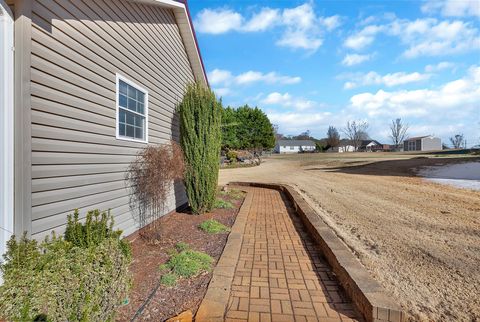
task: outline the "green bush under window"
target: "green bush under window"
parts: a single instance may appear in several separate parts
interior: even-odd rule
[[[131,279],[128,268],[131,260],[130,248],[127,242],[120,239],[120,232],[112,229],[113,223],[110,215],[96,211],[88,213],[86,224],[78,222],[78,212],[74,217],[70,217],[65,238],[56,237],[55,235],[41,243],[27,239],[25,235],[17,241],[14,236],[8,243],[8,249],[1,267],[4,283],[0,288],[0,318],[15,321],[113,321],[116,309],[127,296],[131,283]]]

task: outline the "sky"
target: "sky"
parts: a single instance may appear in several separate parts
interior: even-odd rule
[[[389,125],[393,119],[400,118],[409,125],[408,136],[437,135],[448,145],[449,137],[463,132],[469,146],[480,143],[480,0],[372,1],[317,0],[295,1],[243,1],[190,0],[189,4],[210,85],[225,106],[237,107],[246,104],[257,106],[266,112],[272,123],[279,125],[279,132],[286,135],[295,135],[308,130],[317,138],[325,137],[329,125],[334,126],[341,131],[349,120],[368,121],[370,138],[389,144]]]

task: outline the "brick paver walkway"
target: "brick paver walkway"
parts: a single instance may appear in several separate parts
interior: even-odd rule
[[[226,321],[345,321],[358,320],[359,316],[350,301],[346,299],[328,265],[323,258],[305,230],[299,218],[294,215],[280,192],[274,190],[259,188],[249,188],[249,193],[254,193],[245,228],[243,242],[232,285],[226,315]]]

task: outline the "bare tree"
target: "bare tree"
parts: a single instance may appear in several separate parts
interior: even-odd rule
[[[394,146],[394,150],[399,150],[399,148],[405,139],[407,139],[407,132],[409,127],[408,124],[403,123],[401,119],[397,118],[396,120],[392,120],[392,125],[391,123],[390,128],[391,132],[390,137],[392,140]]]
[[[273,124],[272,126],[273,128],[275,139],[278,140],[284,139],[284,135],[280,133],[279,132],[279,125],[277,124]]]
[[[346,126],[343,130],[343,132],[348,140],[350,141],[352,146],[353,146],[355,151],[357,151],[361,144],[361,141],[367,137],[368,137],[367,130],[369,126],[367,122],[365,121],[348,121]]]
[[[456,134],[455,136],[451,137],[450,136],[450,140],[452,144],[453,148],[458,149],[463,147],[464,143],[464,135],[462,134]]]
[[[329,126],[327,133],[327,140],[326,142],[329,147],[336,147],[339,145],[340,141],[340,136],[337,129],[335,127],[331,126]]]

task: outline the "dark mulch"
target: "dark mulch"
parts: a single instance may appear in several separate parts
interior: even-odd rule
[[[131,269],[133,276],[133,285],[129,298],[129,304],[120,308],[116,317],[116,321],[130,321],[136,316],[135,321],[163,321],[184,311],[190,309],[195,314],[204,296],[213,273],[204,274],[191,279],[179,280],[174,287],[159,286],[160,274],[158,267],[169,259],[168,251],[173,249],[178,242],[185,242],[191,245],[192,249],[205,252],[218,261],[222,253],[229,233],[213,234],[208,234],[199,229],[198,225],[205,220],[213,218],[227,226],[232,227],[240,206],[243,200],[224,199],[230,201],[235,205],[235,209],[215,209],[213,212],[201,215],[174,212],[161,218],[161,240],[159,244],[151,245],[139,236],[132,242],[133,258]],[[139,313],[143,305],[143,313]],[[149,297],[152,299],[146,304]],[[153,291],[158,287],[157,292]]]

